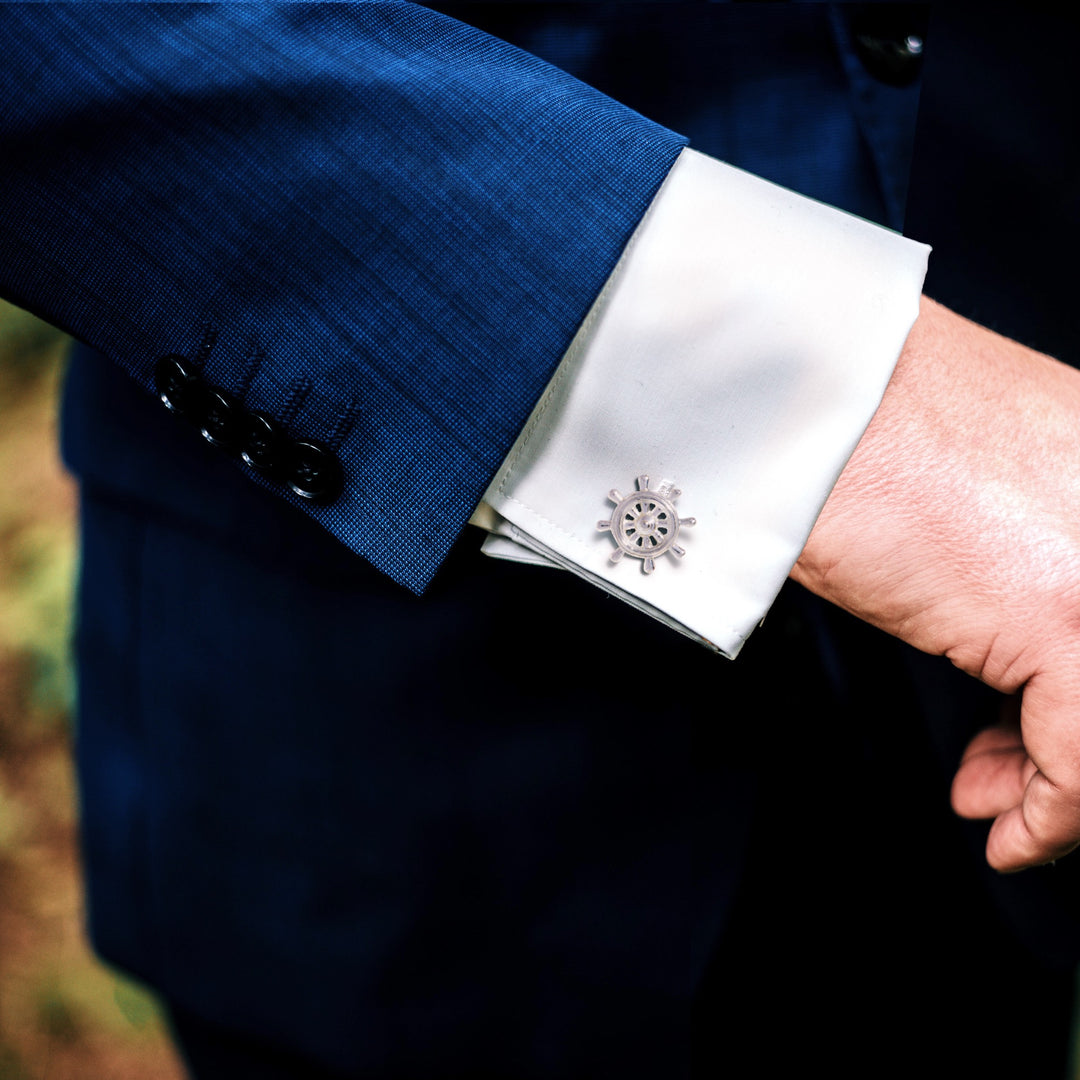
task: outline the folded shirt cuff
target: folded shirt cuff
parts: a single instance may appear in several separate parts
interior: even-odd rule
[[[489,530],[488,554],[563,567],[731,658],[768,609],[804,545],[820,509],[878,405],[915,317],[929,249],[887,230],[749,175],[691,150],[684,149],[486,494],[474,520]]]

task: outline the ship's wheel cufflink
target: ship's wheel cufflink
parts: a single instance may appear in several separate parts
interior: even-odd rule
[[[669,553],[679,558],[685,556],[685,549],[677,543],[681,528],[695,526],[696,518],[679,518],[674,503],[682,492],[669,482],[663,480],[657,489],[650,489],[648,475],[641,475],[636,478],[636,491],[626,497],[613,488],[607,496],[617,506],[610,520],[598,521],[598,529],[610,532],[617,546],[610,556],[610,563],[617,563],[626,555],[643,560],[642,572],[649,575],[655,569],[656,559]]]

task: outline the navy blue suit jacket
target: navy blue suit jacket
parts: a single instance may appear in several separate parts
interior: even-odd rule
[[[902,223],[915,87],[889,87],[863,71],[847,16],[819,5],[709,6],[634,5],[634,12],[459,4],[453,10],[586,77],[666,126],[502,42],[412,4],[343,7],[0,10],[5,32],[0,284],[7,294],[104,352],[77,356],[68,389],[66,452],[84,479],[84,563],[78,643],[81,669],[80,762],[92,928],[101,952],[151,981],[176,1007],[333,1067],[376,1076],[677,1076],[689,1070],[692,1025],[699,1056],[768,1034],[774,995],[827,963],[849,987],[880,984],[880,972],[927,966],[974,916],[999,933],[962,834],[942,803],[890,827],[888,791],[947,784],[919,740],[879,742],[921,710],[960,734],[987,714],[941,671],[913,679],[911,656],[792,592],[732,668],[563,576],[486,563],[454,539],[681,146],[684,129],[699,148],[898,228]],[[147,395],[162,355],[179,355],[208,386],[275,420],[287,439],[320,441],[343,466],[341,498],[318,506],[209,442]],[[888,1038],[888,1017],[903,1016],[929,1040],[941,1027],[930,990],[915,1006],[897,989],[895,999],[849,994],[809,1017],[799,1045],[831,1044],[852,1022]],[[844,812],[852,793],[820,790],[807,763],[869,777],[859,865],[797,843],[809,805],[820,822]],[[824,748],[806,713],[825,705],[833,724]],[[944,854],[914,875],[908,870],[930,836]],[[769,797],[754,811],[760,760]],[[749,836],[766,858],[743,867]],[[620,709],[625,694],[644,694],[648,707]]]
[[[473,509],[685,140],[518,49],[423,7],[402,2],[350,5],[93,6],[4,9],[5,62],[0,91],[11,105],[0,122],[6,162],[0,229],[6,294],[119,362],[150,390],[158,358],[174,353],[197,365],[207,383],[283,423],[290,435],[327,441],[346,472],[343,491],[329,505],[307,509],[343,542],[403,585],[422,591]]]

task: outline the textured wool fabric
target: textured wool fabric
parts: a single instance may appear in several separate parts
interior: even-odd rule
[[[6,178],[0,190],[0,292],[99,349],[151,388],[155,360],[171,352],[195,359],[203,342],[214,339],[204,363],[207,382],[284,421],[292,436],[328,441],[345,466],[345,492],[332,506],[304,508],[354,551],[415,592],[428,583],[527,417],[685,140],[539,60],[439,13],[403,2],[345,5],[3,5],[0,136]]]

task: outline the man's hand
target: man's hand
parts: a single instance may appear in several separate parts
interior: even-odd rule
[[[1080,844],[1080,372],[968,321],[926,298],[880,407],[825,506],[791,576],[816,593],[923,650],[948,656],[957,666],[1004,693],[1022,693],[1019,730],[1008,725],[982,732],[971,744],[953,783],[953,807],[963,816],[996,818],[987,843],[987,861],[999,870],[1014,870],[1053,860]]]

